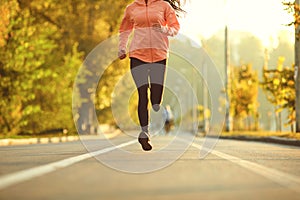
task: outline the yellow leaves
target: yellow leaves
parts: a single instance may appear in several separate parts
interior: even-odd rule
[[[98,4],[96,4],[95,7],[96,10],[99,10],[100,9],[100,5]]]
[[[278,79],[274,79],[273,82],[274,85],[277,86],[280,84],[280,80]]]
[[[8,34],[10,19],[12,15],[13,15],[12,10],[16,9],[12,2],[6,1],[5,1],[1,3],[3,5],[0,5],[0,41],[0,47],[2,47],[4,46],[6,42],[5,42],[8,38]]]
[[[211,113],[210,109],[205,109],[204,112],[204,116],[207,120],[208,119],[211,117]]]
[[[300,24],[300,10],[299,6],[300,7],[296,2],[295,0],[292,4],[292,2],[284,2],[282,3],[286,6],[285,10],[289,13],[292,13],[294,17],[294,19],[293,21],[286,25],[290,26],[294,25],[295,26],[295,30],[298,29],[298,28]],[[299,39],[299,34],[297,34],[296,37],[297,38]]]
[[[285,57],[281,56],[278,58],[278,65],[283,65],[284,61],[285,61]]]
[[[109,30],[109,25],[105,20],[100,18],[99,20],[98,18],[96,24],[95,22],[94,36],[97,37],[101,37],[100,39],[102,40],[108,37],[109,36],[109,32],[105,31],[102,30]]]
[[[263,77],[264,79],[262,83],[262,86],[266,94],[269,101],[274,104],[277,108],[276,112],[282,112],[283,109],[288,109],[290,119],[292,114],[295,109],[295,91],[294,68],[284,67],[283,68],[285,59],[284,57],[279,57],[278,60],[278,64],[277,69],[264,70],[263,73],[264,73]],[[290,120],[289,123],[293,122]]]
[[[197,108],[197,110],[203,112],[204,108],[204,106],[202,105],[198,105]]]
[[[277,67],[278,71],[282,71],[283,69],[283,64],[285,60],[285,57],[280,56],[278,59],[278,63]]]
[[[132,93],[130,97],[129,102],[127,106],[128,106],[128,111],[129,115],[133,122],[137,125],[139,124],[137,110],[138,94],[138,92],[136,91]]]
[[[198,105],[197,108],[198,116],[198,120],[201,121],[206,120],[204,119],[209,119],[211,117],[211,113],[210,109],[206,108],[205,109],[203,105]]]
[[[258,105],[257,101],[258,89],[258,78],[257,73],[253,70],[251,65],[243,65],[239,67],[234,67],[232,71],[233,72],[231,80],[230,101],[230,111],[231,115],[235,118],[242,119],[251,115],[255,115]]]
[[[282,83],[286,83],[287,81],[283,76],[281,80]]]
[[[287,86],[294,87],[295,83],[293,80],[289,80],[287,84],[289,85]]]
[[[299,5],[295,3],[294,6],[294,11],[295,25],[294,23],[296,30],[300,24],[300,6]]]
[[[254,83],[253,82],[252,80],[248,80],[247,82],[248,86],[250,86]]]
[[[50,2],[45,1],[43,2],[44,8],[46,8],[50,7]]]

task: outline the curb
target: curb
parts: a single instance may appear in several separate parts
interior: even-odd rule
[[[1,139],[0,142],[0,146],[5,146],[18,145],[22,145],[39,144],[58,143],[64,142],[68,142],[80,140],[78,136],[63,136],[61,137],[57,137],[41,138],[37,138],[19,139]]]
[[[25,145],[38,144],[60,143],[67,142],[79,141],[81,139],[111,139],[115,137],[121,133],[121,131],[117,130],[111,133],[107,133],[99,135],[70,136],[53,137],[45,138],[38,138],[18,139],[0,139],[0,147],[3,146]]]
[[[300,147],[300,140],[287,138],[283,138],[274,136],[268,137],[259,137],[241,136],[221,136],[218,138],[223,139],[235,140],[246,141],[251,141],[260,142],[269,143],[278,144],[294,146]],[[217,138],[214,136],[208,136],[206,137]]]

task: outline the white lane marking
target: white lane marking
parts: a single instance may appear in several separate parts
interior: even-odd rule
[[[72,157],[55,162],[40,166],[20,171],[5,175],[0,177],[0,190],[19,183],[22,182],[38,177],[65,167],[70,166],[74,164],[92,157],[95,156],[109,152],[117,149],[120,148],[131,145],[137,142],[136,140],[132,140],[132,141],[127,142],[116,146],[110,147],[100,150],[84,154],[78,156]]]
[[[210,152],[215,155],[221,158],[225,159],[234,163],[253,172],[271,180],[276,183],[295,191],[299,193],[300,191],[300,177],[283,172],[282,172],[278,170],[263,166],[259,164],[244,160],[237,157],[233,156],[214,150],[208,149],[197,144],[193,143],[192,142],[192,146],[200,150],[204,150]]]

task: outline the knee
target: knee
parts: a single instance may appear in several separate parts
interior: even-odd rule
[[[156,112],[158,112],[160,109],[160,104],[155,104],[153,105],[152,106],[153,110]]]

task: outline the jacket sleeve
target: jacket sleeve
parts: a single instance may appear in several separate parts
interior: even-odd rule
[[[169,36],[174,36],[178,33],[180,28],[180,24],[179,23],[175,12],[173,8],[169,5],[168,5],[165,12],[166,24],[167,25],[162,27],[162,32],[168,35]]]
[[[119,51],[122,50],[126,50],[128,40],[129,36],[131,33],[133,29],[133,22],[130,16],[129,8],[127,7],[125,10],[125,11],[119,30]]]

